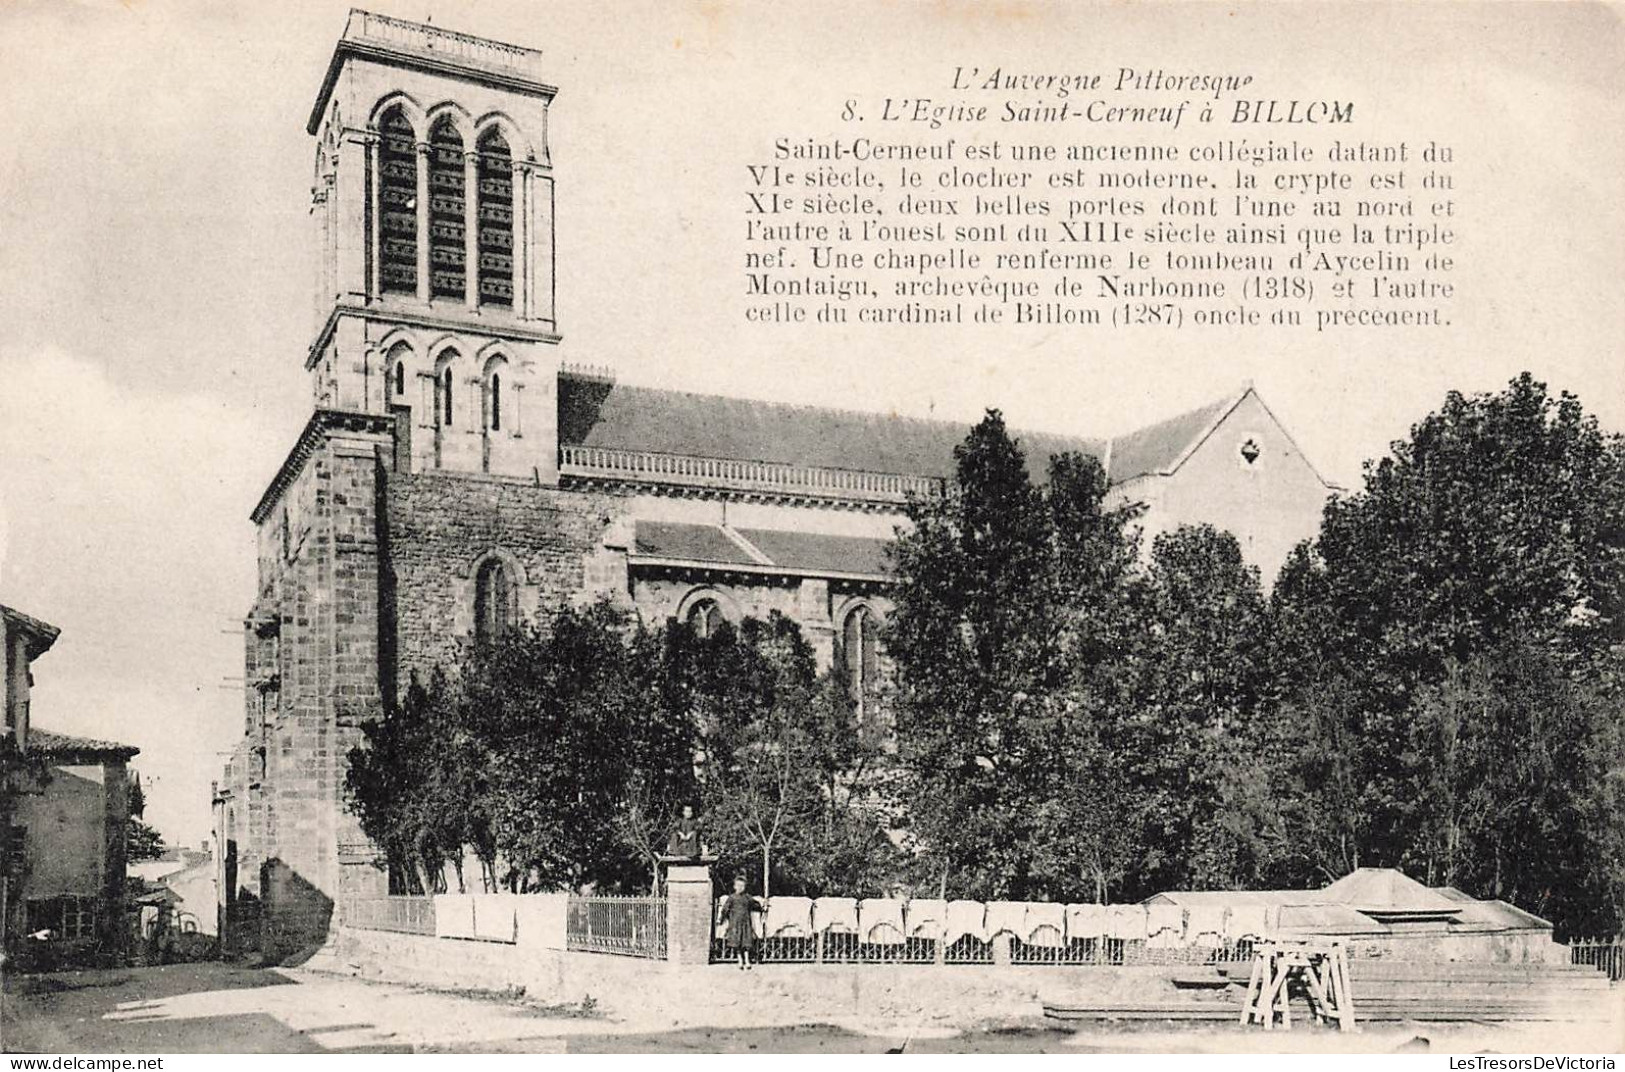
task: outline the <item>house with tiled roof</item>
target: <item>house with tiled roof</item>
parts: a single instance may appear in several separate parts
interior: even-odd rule
[[[120,743],[45,730],[33,721],[29,695],[33,680],[32,663],[51,649],[60,632],[54,626],[0,604],[0,649],[5,652],[6,735],[0,743],[0,775],[5,813],[0,819],[0,908],[6,959],[21,955],[44,965],[79,960],[117,961],[128,947],[124,897],[129,804],[127,768],[139,749]]]
[[[416,674],[453,662],[468,643],[547,616],[556,606],[609,597],[652,624],[675,620],[703,632],[722,622],[781,612],[797,622],[824,666],[838,666],[861,711],[879,670],[879,629],[890,609],[888,552],[911,497],[940,493],[967,424],[636,386],[600,370],[560,365],[552,226],[557,173],[547,139],[554,92],[534,51],[356,10],[335,50],[306,129],[316,137],[311,211],[317,236],[319,325],[302,361],[312,387],[312,416],[254,508],[259,576],[244,618],[246,697],[240,741],[215,789],[215,822],[228,920],[238,903],[277,917],[279,935],[319,940],[337,902],[385,890],[374,851],[341,801],[345,757],[362,726]],[[1296,541],[1314,533],[1328,488],[1251,386],[1206,407],[1126,435],[1104,437],[1097,428],[1017,432],[1034,476],[1042,478],[1051,454],[1074,450],[1100,459],[1120,500],[1144,503],[1147,538],[1189,521],[1230,529],[1267,577]]]

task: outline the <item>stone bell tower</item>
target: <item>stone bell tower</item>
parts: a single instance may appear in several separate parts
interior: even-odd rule
[[[556,480],[556,350],[553,175],[548,148],[548,110],[557,90],[541,79],[539,51],[352,9],[306,126],[317,139],[311,212],[318,252],[316,333],[306,357],[316,408],[396,416],[396,465],[410,470],[439,469]]]
[[[246,686],[243,733],[214,791],[221,849],[221,919],[228,948],[245,942],[285,951],[319,942],[347,900],[385,893],[387,878],[345,797],[349,750],[363,742],[363,727],[396,693],[396,569],[387,536],[393,495],[424,488],[456,498],[464,489],[513,496],[557,484],[557,370],[553,253],[553,179],[547,146],[548,109],[556,91],[541,80],[534,50],[353,10],[326,72],[307,126],[317,141],[311,217],[318,251],[316,331],[304,361],[313,385],[313,414],[251,514],[256,530],[258,581],[244,624]]]

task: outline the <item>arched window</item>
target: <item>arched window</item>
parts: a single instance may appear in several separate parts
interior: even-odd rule
[[[430,138],[429,178],[430,196],[429,230],[431,297],[465,298],[465,169],[462,139],[451,119],[443,117],[433,127]]]
[[[380,229],[380,279],[384,291],[417,293],[417,148],[415,131],[398,105],[388,110],[380,120],[378,225]]]
[[[407,361],[411,354],[411,348],[404,342],[397,342],[388,352],[386,358],[389,388],[397,403],[404,402],[407,379],[406,369]]]
[[[517,621],[517,585],[510,571],[501,560],[493,558],[483,562],[476,573],[475,596],[475,638],[477,643],[486,644],[498,639],[510,630]]]
[[[512,306],[514,289],[513,188],[511,150],[500,132],[493,128],[485,133],[479,140],[478,263],[479,300],[481,304]]]
[[[448,349],[441,352],[437,362],[437,370],[434,377],[434,422],[439,427],[450,427],[454,422],[454,370],[460,356],[456,350]]]
[[[848,694],[854,704],[858,722],[863,722],[868,710],[872,706],[874,693],[878,685],[879,658],[878,639],[878,622],[874,613],[868,606],[859,604],[846,615],[842,630],[842,668],[847,684]]]
[[[493,372],[490,378],[489,395],[489,428],[493,431],[501,431],[501,393],[502,387],[500,373]]]
[[[700,638],[710,638],[720,626],[723,620],[722,609],[716,600],[707,598],[696,601],[689,609],[686,620],[690,629]]]

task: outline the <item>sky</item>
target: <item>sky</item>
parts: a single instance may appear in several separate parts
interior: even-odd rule
[[[1450,390],[1494,390],[1523,369],[1577,394],[1608,428],[1625,428],[1625,307],[1617,280],[1625,276],[1625,104],[1616,88],[1625,42],[1617,9],[1589,5],[1281,6],[994,3],[534,3],[376,0],[373,10],[539,48],[559,94],[552,113],[561,359],[613,367],[624,382],[966,420],[998,405],[1013,426],[1095,435],[1117,433],[1220,397],[1250,379],[1327,478],[1345,485]],[[344,2],[206,3],[187,0],[10,0],[0,13],[0,527],[0,600],[63,628],[58,644],[36,667],[35,724],[137,744],[151,820],[173,841],[198,844],[209,836],[208,789],[242,724],[240,624],[255,590],[251,510],[311,411],[302,358],[315,330],[307,214],[314,147],[303,126],[348,9]],[[852,95],[944,95],[955,64],[1068,73],[1130,66],[1249,71],[1275,95],[1356,99],[1364,138],[1453,144],[1462,210],[1455,323],[1432,333],[1189,333],[963,328],[950,333],[808,325],[790,332],[743,323],[742,210],[747,164],[763,162],[775,137],[836,134],[840,103]]]

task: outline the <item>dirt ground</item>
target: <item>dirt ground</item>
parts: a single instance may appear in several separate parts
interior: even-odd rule
[[[1242,1035],[1240,1027],[1181,1028],[1168,1024],[1093,1026],[1079,1032],[1035,1018],[950,1027],[893,1022],[730,1024],[727,1013],[698,1008],[684,1022],[654,1022],[610,1009],[544,1006],[510,996],[439,992],[289,969],[253,968],[214,963],[8,977],[0,1003],[0,1048],[7,1052],[104,1053],[221,1052],[648,1052],[879,1053],[892,1052],[1221,1052],[1253,1047],[1278,1051],[1443,1052],[1612,1052],[1621,1039],[1578,1036],[1569,1028],[1496,1029],[1415,1025],[1366,1029],[1348,1037],[1325,1031]]]

